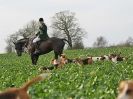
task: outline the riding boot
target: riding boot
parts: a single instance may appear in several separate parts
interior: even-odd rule
[[[36,43],[38,42],[34,43],[35,50],[38,50],[38,43]]]

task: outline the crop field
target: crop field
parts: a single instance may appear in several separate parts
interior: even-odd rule
[[[133,79],[133,48],[131,47],[122,47],[120,48],[97,48],[93,49],[73,50],[65,50],[64,52],[67,56],[69,58],[83,57],[83,58],[88,56],[86,55],[99,56],[115,52],[117,53],[121,52],[123,56],[128,57],[128,60],[122,62],[114,63],[113,63],[109,61],[102,61],[96,62],[91,65],[86,65],[82,67],[73,63],[74,64],[69,64],[65,65],[62,69],[56,69],[51,71],[52,73],[51,77],[47,80],[34,84],[33,86],[29,88],[29,92],[32,97],[32,99],[115,99],[117,95],[118,90],[117,89],[118,85],[121,80]],[[39,74],[40,74],[39,68],[45,66],[49,66],[50,62],[54,55],[52,51],[51,53],[44,55],[40,56],[38,63],[35,67],[31,63],[30,56],[24,53],[22,57],[17,57],[15,53],[7,54],[1,54],[0,57],[0,89],[1,91],[12,86],[19,87],[23,84],[29,79],[31,79],[35,76]]]

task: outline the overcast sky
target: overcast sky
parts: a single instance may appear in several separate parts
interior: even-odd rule
[[[24,26],[25,25],[32,20],[38,20],[39,17],[43,17],[48,27],[51,25],[51,17],[56,13],[65,10],[69,10],[76,13],[76,18],[77,18],[80,25],[87,32],[87,36],[84,39],[85,46],[91,46],[98,36],[103,36],[107,39],[110,44],[124,42],[129,36],[133,37],[133,0],[0,0],[0,38],[1,36],[0,43],[0,53],[4,52],[5,48],[6,45],[5,40],[8,36]]]

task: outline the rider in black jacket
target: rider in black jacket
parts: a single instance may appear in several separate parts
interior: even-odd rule
[[[33,41],[34,45],[37,46],[38,46],[38,42],[40,41],[44,41],[48,39],[49,37],[47,33],[47,27],[44,22],[43,18],[41,18],[39,19],[40,27],[39,25],[39,30],[36,35],[36,37]],[[36,48],[37,50],[37,47]]]

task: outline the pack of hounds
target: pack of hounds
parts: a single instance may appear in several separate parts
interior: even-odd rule
[[[68,58],[65,54],[61,54],[61,56],[58,60],[54,59],[52,59],[50,63],[52,65],[50,66],[41,67],[40,69],[41,71],[46,70],[50,70],[59,68],[63,68],[64,65],[70,63],[74,63],[78,65],[83,66],[92,64],[97,61],[110,61],[114,63],[116,63],[120,61],[124,61],[128,59],[127,58],[122,56],[121,57],[121,53],[117,54],[114,53],[112,54],[100,56],[89,56],[85,58],[76,58],[72,59]]]
[[[59,60],[52,59],[51,63],[53,66],[46,67],[42,67],[41,70],[50,70],[54,69],[61,68],[66,64],[70,63],[74,63],[79,65],[82,66],[89,64],[93,64],[96,61],[111,61],[115,63],[117,63],[119,61],[124,61],[128,59],[125,57],[123,57],[119,54],[115,54],[105,55],[98,57],[88,56],[90,57],[84,58],[85,59],[79,58],[71,59],[67,58],[65,54],[62,54]],[[51,74],[50,72],[46,72],[48,73],[43,73],[26,82],[24,85],[19,88],[11,88],[4,90],[6,91],[0,92],[0,99],[31,99],[31,98],[27,91],[28,91],[28,89],[31,85],[40,81],[45,80],[49,78],[50,78]],[[119,92],[117,98],[118,99],[133,99],[133,81],[121,81],[118,88]]]

